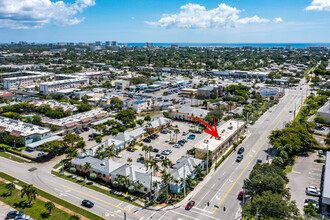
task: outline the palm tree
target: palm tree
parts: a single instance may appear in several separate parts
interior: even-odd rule
[[[85,174],[86,173],[92,168],[92,167],[90,163],[88,162],[87,161],[84,165]]]
[[[128,157],[127,162],[131,164],[133,160],[131,159],[133,158],[129,158]]]
[[[5,187],[8,191],[9,189],[9,194],[7,195],[11,196],[12,194],[12,192],[15,188],[15,184],[11,183],[7,183]]]
[[[180,132],[180,131],[177,127],[174,131],[174,132],[176,135],[176,142],[177,140],[177,136]]]
[[[48,202],[46,203],[45,203],[44,207],[45,205],[45,207],[48,211],[48,216],[52,215],[52,210],[56,209],[55,208],[55,206],[52,202]]]
[[[172,139],[172,134],[171,136],[172,132],[172,131],[167,132],[170,134],[170,142]]]
[[[75,215],[71,215],[69,219],[70,220],[80,220],[81,218],[79,216]]]
[[[24,195],[26,195],[28,199],[28,205],[31,205],[32,204],[32,200],[35,200],[37,195],[38,195],[38,193],[36,189],[37,188],[34,188],[32,184],[29,185],[24,185],[21,190],[21,196],[23,199]]]
[[[164,160],[162,160],[161,164],[164,169],[164,170],[168,168],[169,168],[170,164],[171,166],[171,162],[166,156]]]
[[[229,111],[231,111],[231,107],[235,104],[231,101],[227,101],[229,102],[227,103],[229,107]]]
[[[115,146],[113,143],[112,145],[107,147],[105,150],[107,154],[107,155],[109,158],[113,158],[115,154],[113,146],[114,147]]]
[[[148,154],[149,161],[151,156],[150,153],[153,152],[153,150],[154,150],[152,146],[148,146],[148,150],[149,156]]]
[[[148,146],[144,145],[143,144],[142,151],[145,151],[145,158],[147,158],[148,148]]]

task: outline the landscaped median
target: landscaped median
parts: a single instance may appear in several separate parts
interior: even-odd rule
[[[104,194],[115,198],[122,201],[129,203],[138,207],[144,208],[143,207],[143,206],[133,201],[130,201],[120,194],[116,194],[111,192],[109,188],[109,190],[104,189],[94,185],[89,185],[87,184],[83,181],[79,181],[79,180],[75,178],[67,177],[67,176],[55,171],[51,171],[52,174],[59,177],[64,179],[75,183],[91,189],[99,192]]]
[[[20,163],[24,163],[24,162],[28,163],[30,161],[27,161],[19,157],[17,157],[6,152],[4,152],[0,151],[0,156],[6,158]]]
[[[0,182],[0,200],[20,211],[24,211],[24,213],[29,215],[33,218],[38,219],[46,219],[44,218],[53,219],[69,219],[72,215],[62,210],[57,208],[52,211],[54,215],[48,216],[47,211],[44,205],[46,203],[40,199],[38,199],[33,201],[34,204],[30,207],[25,205],[25,199],[20,198],[20,193],[18,189],[13,190],[12,196],[6,196],[8,191],[5,187],[5,183]],[[50,201],[71,211],[92,220],[99,220],[103,219],[103,218],[88,211],[82,208],[76,206],[59,198],[41,190],[37,188],[38,195],[45,199]],[[0,172],[0,177],[21,187],[27,184],[11,176],[4,173]]]

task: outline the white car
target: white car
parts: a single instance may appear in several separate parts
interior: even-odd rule
[[[190,131],[185,131],[181,134],[183,135],[187,135],[189,132]]]
[[[315,190],[319,192],[320,192],[320,189],[315,186],[309,186],[305,189],[308,190]]]
[[[169,155],[171,153],[169,151],[165,150],[164,150],[160,153],[164,155]]]
[[[25,214],[21,216],[16,216],[14,220],[30,220],[30,215],[25,215]]]
[[[164,150],[168,152],[171,153],[173,152],[171,151],[173,150],[169,149]]]
[[[314,189],[310,189],[306,188],[306,191],[305,191],[307,195],[316,196],[321,196],[321,195],[320,191],[318,191]]]
[[[176,148],[180,148],[180,145],[178,144],[174,144],[173,147]]]
[[[120,154],[115,154],[114,156],[117,158],[122,158],[122,155]]]

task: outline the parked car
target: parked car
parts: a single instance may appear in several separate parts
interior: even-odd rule
[[[237,199],[242,200],[244,196],[244,191],[240,191],[237,197]]]
[[[321,196],[321,195],[320,191],[319,191],[315,189],[314,189],[310,188],[312,189],[306,188],[306,191],[305,191],[307,195],[314,196]]]
[[[170,131],[167,129],[165,129],[161,131],[161,133],[166,134]]]
[[[190,210],[195,204],[195,201],[192,201],[188,202],[188,203],[185,208],[186,210]]]
[[[240,147],[238,151],[237,152],[238,154],[242,154],[244,151],[245,150],[244,147]]]
[[[30,152],[36,151],[35,150],[35,148],[28,148],[26,149],[25,150],[25,151]]]
[[[88,200],[83,200],[82,203],[82,205],[88,208],[92,208],[94,205],[95,204]]]
[[[83,133],[79,130],[78,130],[74,133],[79,134]]]
[[[180,148],[180,144],[174,144],[173,147],[176,148]]]
[[[161,159],[162,159],[166,158],[164,156],[160,154],[156,154],[156,158],[157,157]]]
[[[164,155],[169,155],[171,153],[169,151],[165,150],[164,149],[161,153]]]
[[[151,139],[149,138],[147,138],[143,140],[143,142],[150,143],[151,143]]]
[[[243,154],[242,156],[241,154],[237,156],[236,161],[237,162],[241,162],[243,159]]]
[[[138,147],[137,146],[133,146],[131,147],[135,150],[138,150]]]
[[[304,207],[307,207],[309,203],[312,203],[315,208],[318,209],[319,209],[319,202],[315,200],[311,199],[305,199],[304,203]]]
[[[22,216],[17,216],[13,219],[16,220],[27,220],[31,219],[30,215],[20,215]]]
[[[134,149],[130,147],[131,148],[127,148],[127,151],[134,152],[135,152],[135,149]]]
[[[167,152],[172,153],[172,150],[170,149],[166,149],[166,151],[169,151]]]
[[[115,154],[114,156],[117,158],[122,158],[122,155],[120,154]]]
[[[39,152],[37,156],[40,157],[46,156],[46,154],[42,152],[40,152],[40,154]]]
[[[189,134],[188,139],[190,139],[194,140],[196,136],[194,135],[190,135]]]
[[[154,147],[153,152],[158,153],[159,151],[159,149],[155,148]]]
[[[182,135],[187,135],[189,132],[190,131],[183,131]]]
[[[8,211],[6,218],[10,218],[8,219],[13,218],[14,218],[18,216],[23,216],[24,214],[24,212],[20,211],[10,211],[9,213]]]
[[[184,146],[185,143],[184,142],[180,142],[179,140],[178,144],[181,146]]]
[[[85,132],[85,130],[84,129],[80,129],[81,132]]]
[[[86,131],[89,131],[90,129],[88,127],[83,129]]]
[[[309,186],[305,189],[311,190],[309,189],[315,190],[319,192],[320,192],[320,189],[318,187],[314,186]]]
[[[262,164],[262,160],[260,159],[258,159],[257,162],[258,165],[261,165]]]
[[[186,139],[181,139],[180,141],[185,143],[189,141]]]

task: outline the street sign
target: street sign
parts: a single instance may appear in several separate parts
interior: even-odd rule
[[[214,205],[215,208],[219,208],[219,206],[218,205]]]

